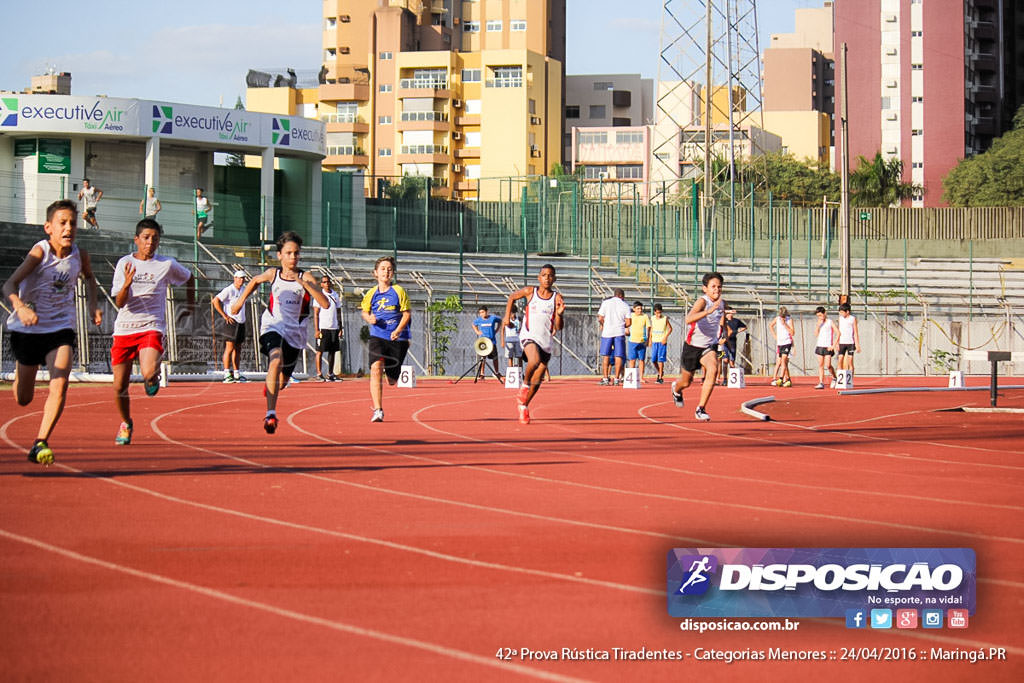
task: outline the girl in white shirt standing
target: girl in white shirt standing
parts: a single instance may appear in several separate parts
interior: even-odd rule
[[[851,307],[849,303],[842,303],[839,308],[839,315],[838,326],[839,330],[838,351],[838,362],[840,369],[854,370],[854,352],[861,352],[857,319],[851,312]]]
[[[835,322],[827,317],[826,309],[819,305],[816,309],[817,324],[815,353],[818,359],[818,383],[814,389],[824,389],[825,373],[826,367],[831,375],[831,386],[836,387],[836,373],[832,363],[832,357],[838,348],[839,330]]]
[[[772,386],[792,387],[792,383],[789,368],[789,359],[794,341],[795,331],[792,319],[789,315],[786,306],[781,306],[777,316],[773,321],[770,328],[776,340],[778,359],[773,373]]]

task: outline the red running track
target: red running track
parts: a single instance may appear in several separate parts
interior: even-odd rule
[[[1022,666],[1024,433],[1022,415],[938,412],[939,408],[988,404],[986,391],[842,396],[805,387],[715,390],[708,425],[693,420],[696,387],[687,391],[687,408],[675,409],[664,386],[649,384],[636,391],[599,387],[591,380],[555,380],[536,395],[531,426],[517,424],[513,393],[498,385],[423,381],[415,389],[385,389],[386,423],[370,424],[367,382],[297,385],[282,393],[279,433],[263,434],[260,385],[174,384],[148,400],[133,386],[136,432],[130,448],[112,445],[117,425],[109,386],[75,386],[53,440],[58,463],[46,469],[25,462],[45,394],[24,410],[2,394],[0,481],[0,660],[7,680],[453,680],[574,679],[835,680],[917,676],[931,680],[1021,680]],[[972,547],[978,552],[978,609],[967,630],[880,632],[847,630],[840,620],[802,620],[797,632],[686,632],[666,613],[664,585],[667,550],[695,546],[748,547]],[[836,653],[858,647],[962,650],[1005,646],[1008,662],[702,661],[697,650],[791,650]],[[683,661],[524,661],[521,651],[612,649],[682,651]],[[781,400],[762,408],[777,421],[760,423],[738,412],[741,401],[774,393]],[[858,379],[858,387],[921,384],[925,379]],[[1024,393],[1007,391],[1000,404],[1024,406]],[[518,650],[509,661],[495,658],[500,647]]]

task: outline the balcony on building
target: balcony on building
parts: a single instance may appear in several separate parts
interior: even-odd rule
[[[465,148],[458,148],[454,150],[454,156],[459,159],[470,158],[480,158],[480,147],[467,147]]]
[[[447,131],[449,128],[449,117],[447,113],[442,111],[409,111],[401,113],[397,125],[397,131],[424,130]]]
[[[370,73],[367,67],[331,64],[327,63],[324,77],[318,88],[318,97],[321,102],[346,101],[368,101],[370,93],[369,77]]]
[[[326,146],[326,156],[323,161],[323,165],[328,166],[367,166],[369,159],[365,152],[359,146],[344,145],[340,146]]]
[[[451,160],[447,146],[439,145],[402,145],[399,149],[397,162],[400,164],[419,164],[426,163],[447,165]]]
[[[468,179],[466,180],[461,180],[456,182],[454,187],[456,191],[463,192],[471,191],[474,192],[477,190],[477,180],[473,179]]]
[[[451,91],[446,78],[424,78],[414,77],[412,78],[400,78],[397,93],[398,99],[430,97],[437,99],[451,99]]]
[[[341,132],[365,134],[369,131],[369,125],[362,116],[349,112],[342,113],[321,114],[321,120],[326,126],[326,132],[330,133]]]

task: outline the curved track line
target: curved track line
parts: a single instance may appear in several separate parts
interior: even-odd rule
[[[155,583],[168,586],[236,605],[257,610],[273,615],[341,632],[413,648],[463,661],[505,670],[544,680],[565,681],[577,681],[581,680],[544,671],[538,671],[522,665],[502,661],[438,644],[336,621],[233,595],[222,591],[115,563],[50,544],[40,540],[0,529],[0,536],[51,553],[73,560]]]

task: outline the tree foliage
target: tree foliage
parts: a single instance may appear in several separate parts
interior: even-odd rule
[[[427,181],[426,177],[416,176],[403,176],[400,182],[388,184],[384,191],[385,195],[390,199],[399,200],[413,200],[422,198],[425,194],[425,189]]]
[[[829,169],[827,165],[811,159],[797,160],[792,154],[771,153],[757,159],[755,167],[765,176],[768,191],[772,192],[773,200],[790,201],[796,206],[816,206],[821,204],[822,198],[827,196],[831,200],[838,200],[840,193],[840,177]]]
[[[949,172],[943,180],[943,200],[953,206],[963,207],[972,206],[1024,206],[1024,107],[1020,107],[1014,117],[1014,128],[992,142],[991,147],[983,153],[962,161]]]
[[[858,167],[850,175],[850,185],[851,205],[858,207],[882,207],[898,205],[904,200],[910,199],[916,194],[923,191],[923,187],[902,181],[903,165],[899,159],[884,160],[880,152],[876,152],[874,158],[869,160],[863,156],[858,156]]]

